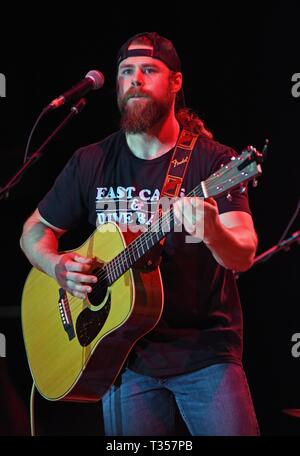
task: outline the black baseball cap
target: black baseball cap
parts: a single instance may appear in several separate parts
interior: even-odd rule
[[[141,33],[135,35],[126,41],[120,49],[118,53],[117,61],[119,66],[121,61],[129,57],[136,56],[147,56],[158,59],[162,61],[167,65],[169,69],[175,72],[181,71],[181,63],[176,50],[173,45],[171,41],[161,36],[155,32],[147,32]],[[147,37],[152,43],[153,49],[138,49],[128,50],[129,45],[137,38],[143,36]]]
[[[117,66],[124,60],[129,57],[140,56],[146,56],[158,59],[165,63],[170,70],[176,72],[181,72],[181,62],[176,50],[172,42],[166,38],[161,36],[155,32],[143,32],[135,35],[127,40],[121,47],[117,56]],[[148,38],[152,44],[152,49],[139,48],[130,50],[128,49],[131,43],[136,39],[142,36]],[[176,106],[177,109],[185,106],[185,101],[184,99],[183,88],[177,93]]]

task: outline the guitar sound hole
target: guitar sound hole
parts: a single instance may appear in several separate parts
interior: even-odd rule
[[[106,321],[110,311],[111,303],[111,298],[107,283],[104,280],[100,285],[99,280],[93,287],[93,291],[88,294],[88,299],[93,306],[100,306],[99,310],[90,310],[90,308],[85,308],[79,315],[76,322],[76,331],[79,342],[82,346],[87,346],[96,338]],[[92,274],[99,275],[100,268],[97,267],[98,271],[94,270]],[[106,297],[106,302],[102,307],[101,304]]]
[[[92,292],[88,294],[88,298],[90,302],[93,306],[97,306],[101,304],[103,301],[105,297],[107,292],[108,284],[104,274],[105,273],[101,274],[101,271],[102,272],[100,267],[96,267],[98,268],[93,269],[91,273],[93,275],[97,276],[98,278],[98,282],[97,282],[93,285],[92,286]]]

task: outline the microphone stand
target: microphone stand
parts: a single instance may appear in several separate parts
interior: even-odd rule
[[[278,244],[272,247],[256,257],[252,266],[252,268],[258,264],[265,262],[268,260],[275,254],[282,250],[289,251],[290,247],[294,242],[298,242],[299,245],[300,243],[300,230],[294,232],[291,236],[286,239],[282,241]],[[242,272],[234,272],[235,278],[239,278],[239,276],[244,273]]]
[[[68,122],[84,108],[87,102],[85,98],[82,98],[74,104],[71,108],[69,113],[58,126],[43,143],[28,159],[15,175],[5,184],[3,188],[0,188],[0,199],[8,198],[10,189],[16,185],[21,179],[28,168],[42,156],[42,153],[48,144],[65,126]]]

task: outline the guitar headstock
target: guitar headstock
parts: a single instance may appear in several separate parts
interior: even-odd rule
[[[253,146],[249,146],[237,157],[232,157],[230,162],[223,166],[216,172],[212,174],[209,178],[202,183],[202,187],[204,191],[205,197],[216,197],[227,193],[227,196],[230,201],[230,190],[239,187],[242,194],[245,190],[245,184],[250,181],[253,181],[253,185],[256,186],[257,182],[256,178],[262,174],[262,170],[260,164],[263,160],[267,146],[267,142],[262,152],[258,152]]]

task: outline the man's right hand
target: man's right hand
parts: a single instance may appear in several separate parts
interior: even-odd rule
[[[87,296],[92,290],[91,284],[95,284],[97,281],[97,276],[89,274],[95,265],[95,259],[82,256],[76,253],[69,252],[58,256],[55,262],[53,271],[54,277],[62,288],[74,296],[81,299],[85,299]]]

